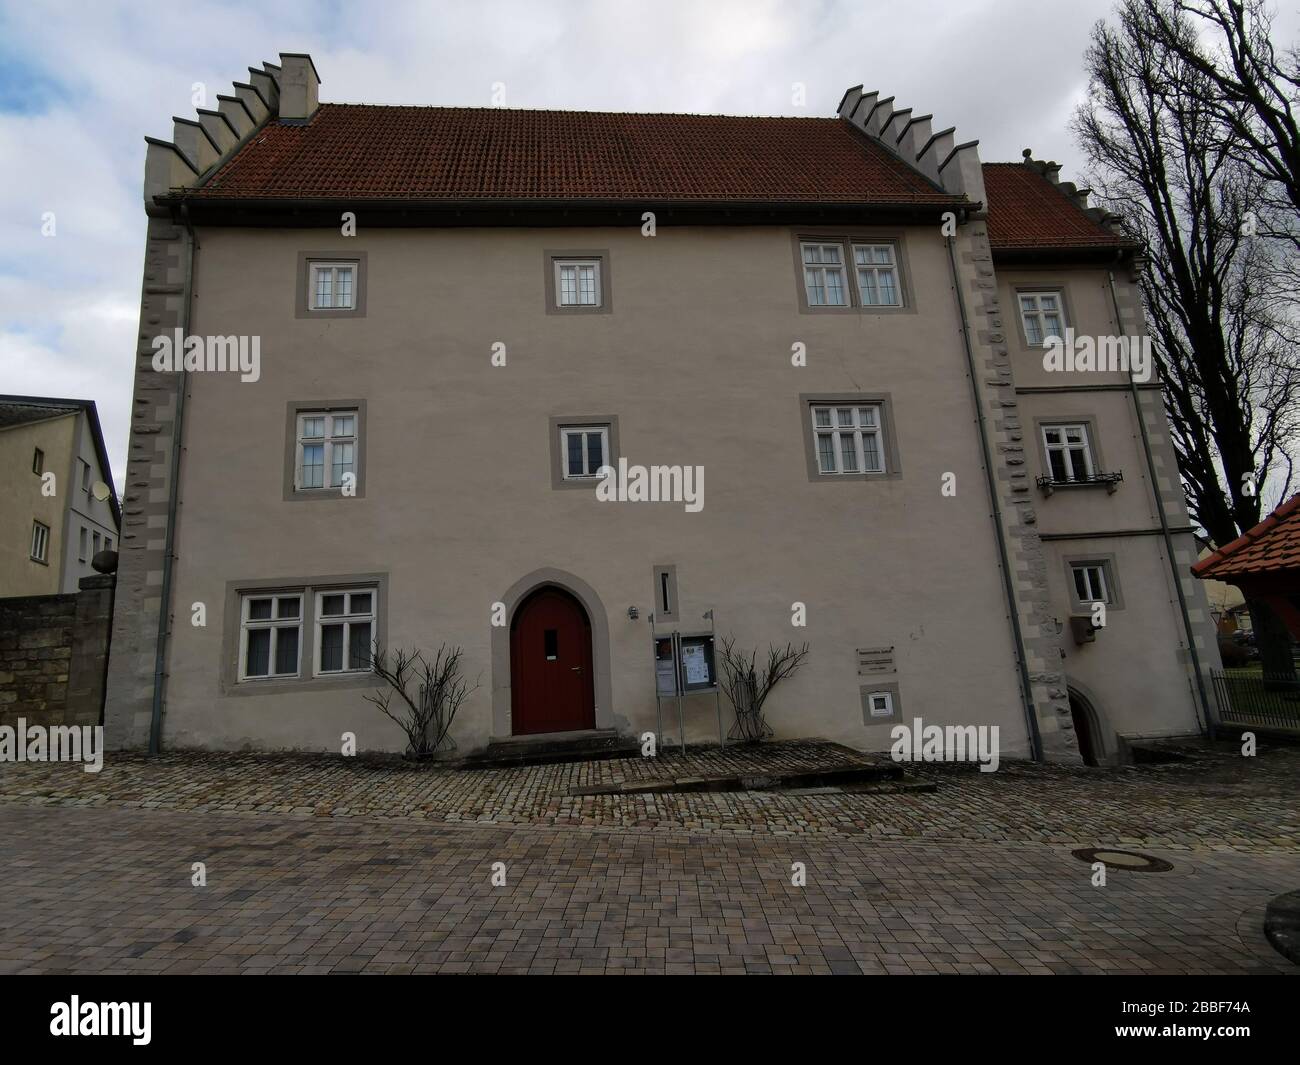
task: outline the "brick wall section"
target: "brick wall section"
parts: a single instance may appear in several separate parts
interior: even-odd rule
[[[113,603],[114,578],[110,575],[97,575],[81,579],[79,593],[0,599],[0,725],[14,725],[20,716],[30,725],[95,725],[100,723]]]
[[[171,467],[171,453],[181,375],[154,371],[152,339],[183,325],[187,250],[184,229],[169,218],[150,215],[148,229],[137,348],[131,426],[118,567],[117,601],[109,666],[104,742],[107,749],[147,747],[150,725],[158,625],[162,608],[161,589]]]
[[[959,277],[968,314],[976,373],[983,403],[1003,524],[1035,709],[1045,758],[1052,761],[1081,762],[1070,712],[1066,682],[1060,668],[1061,656],[1047,580],[1047,564],[1036,526],[1036,515],[1025,454],[1024,435],[1014,388],[1014,379],[986,225],[980,218],[963,225],[955,241]]]

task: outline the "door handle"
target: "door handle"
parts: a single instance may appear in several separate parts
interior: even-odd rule
[[[572,671],[581,672],[582,667],[578,666],[574,667],[570,667]]]

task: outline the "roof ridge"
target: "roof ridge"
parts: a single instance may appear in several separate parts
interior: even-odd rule
[[[837,123],[839,117],[818,115],[738,114],[719,112],[691,112],[556,108],[512,107],[493,105],[396,104],[332,101],[320,103],[317,111],[329,108],[359,108],[389,110],[480,112],[550,115],[623,116],[642,118],[662,117],[667,118],[713,118],[804,122]]]
[[[1257,524],[1244,532],[1237,538],[1192,565],[1191,569],[1195,575],[1200,576],[1218,563],[1228,561],[1242,551],[1261,540],[1279,526],[1300,507],[1300,491],[1288,500],[1281,504]]]

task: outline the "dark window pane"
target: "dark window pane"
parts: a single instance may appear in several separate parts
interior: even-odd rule
[[[321,633],[321,655],[320,670],[325,671],[337,671],[343,668],[343,626],[336,624],[322,626]]]
[[[296,598],[280,598],[277,607],[278,612],[277,616],[282,619],[297,618],[299,615],[299,600]]]
[[[345,596],[341,593],[322,596],[322,606],[321,611],[322,615],[342,615],[345,611]]]
[[[573,476],[580,476],[584,474],[582,448],[582,433],[571,433],[566,436],[568,447],[568,475]]]
[[[282,628],[277,631],[276,650],[276,674],[292,674],[297,672],[298,658],[299,632],[298,628]]]
[[[544,632],[544,649],[545,657],[549,660],[555,660],[558,656],[558,629],[546,629]]]
[[[350,612],[353,614],[369,614],[371,611],[371,603],[372,599],[371,594],[367,593],[361,594],[353,594],[351,597]]]
[[[250,601],[249,610],[249,618],[257,620],[266,620],[272,618],[272,600],[268,598],[264,599],[254,599]]]
[[[1059,450],[1053,450],[1049,452],[1052,479],[1058,481],[1064,481],[1068,479],[1066,463],[1064,453]]]
[[[1080,601],[1087,601],[1090,597],[1087,582],[1087,576],[1086,571],[1082,568],[1076,568],[1074,571],[1074,578],[1077,596]]]
[[[349,633],[349,668],[359,670],[369,669],[370,665],[371,639],[371,623],[352,623]]]
[[[269,671],[271,634],[269,629],[249,630],[247,637],[247,643],[245,675],[249,677],[256,677],[267,676]]]
[[[604,463],[602,435],[598,433],[588,433],[587,438],[587,444],[589,463],[589,471],[594,474]]]

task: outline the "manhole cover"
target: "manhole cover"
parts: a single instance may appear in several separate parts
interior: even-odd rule
[[[1150,855],[1129,851],[1104,848],[1084,848],[1071,851],[1074,857],[1089,864],[1100,861],[1109,867],[1114,867],[1139,872],[1161,872],[1170,871],[1173,867],[1171,863]]]

